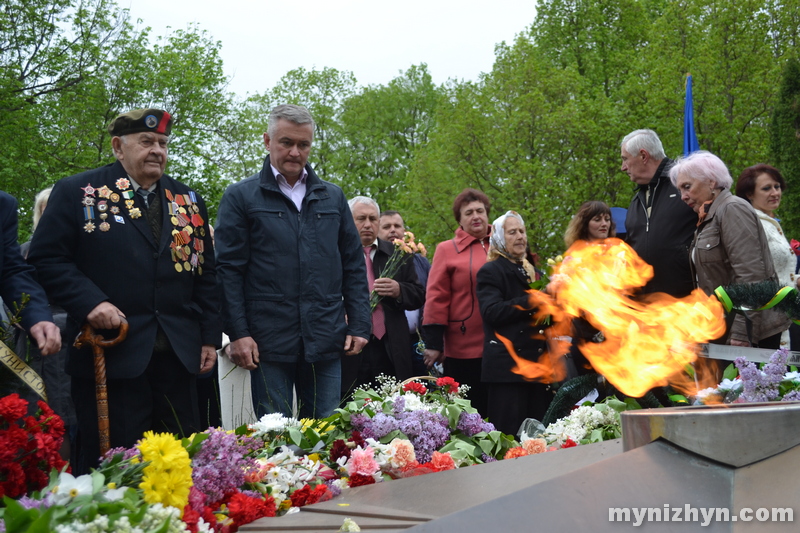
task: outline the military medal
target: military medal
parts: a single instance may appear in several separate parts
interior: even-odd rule
[[[115,192],[110,194],[109,199],[114,203],[115,203],[119,202],[120,198],[120,195],[117,193]]]
[[[164,192],[167,200],[167,208],[169,216],[169,220],[173,227],[171,233],[173,241],[170,245],[170,252],[177,272],[194,272],[202,276],[202,271],[204,244],[201,238],[205,236],[204,220],[199,214],[200,210],[197,204],[197,194],[192,191],[187,194],[175,194],[166,188]]]
[[[99,226],[99,230],[103,232],[105,232],[109,231],[110,227],[110,225],[108,222],[104,221]]]
[[[83,189],[86,197],[90,196],[92,197],[96,194],[96,189],[93,188],[90,183],[85,187],[81,187],[82,191]]]
[[[85,196],[82,201],[83,206],[91,206],[95,205],[95,200],[93,197],[89,196]]]
[[[100,188],[96,190],[101,198],[103,198],[108,199],[112,193],[111,189],[105,185]]]
[[[97,208],[99,212],[104,213],[108,210],[108,206],[107,201],[103,200],[102,200],[97,203]]]
[[[118,206],[111,206],[109,210],[110,210],[111,214],[118,215],[120,212],[120,210]]]
[[[93,222],[89,221],[88,223],[87,221],[83,227],[84,229],[87,233],[92,233],[95,229],[95,224],[94,226]]]
[[[130,186],[130,181],[126,178],[122,177],[124,178],[119,178],[115,183],[116,187],[121,191],[123,191],[129,188]]]
[[[129,210],[129,216],[133,219],[137,219],[141,217],[141,212],[139,208],[134,207],[130,209]]]

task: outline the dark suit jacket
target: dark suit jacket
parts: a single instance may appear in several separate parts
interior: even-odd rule
[[[481,381],[486,382],[525,382],[521,376],[512,372],[512,367],[517,366],[503,344],[497,337],[498,333],[512,342],[517,355],[535,362],[546,350],[546,342],[542,339],[543,327],[534,325],[533,317],[535,309],[529,303],[528,291],[530,287],[527,275],[520,266],[503,257],[485,264],[477,273],[477,294],[485,335]]]
[[[191,373],[199,372],[201,348],[203,344],[219,346],[221,342],[220,300],[215,269],[215,261],[206,208],[202,198],[196,197],[199,214],[189,247],[192,253],[199,247],[203,249],[202,275],[198,269],[177,271],[170,246],[175,228],[169,211],[168,191],[172,196],[194,193],[186,186],[164,174],[159,181],[158,193],[161,199],[162,225],[160,242],[156,242],[146,217],[132,218],[122,199],[107,205],[120,207],[118,216],[108,211],[109,231],[100,231],[99,209],[94,205],[94,231],[86,231],[87,216],[82,203],[88,184],[97,189],[106,186],[119,194],[116,181],[127,176],[121,164],[116,163],[62,179],[54,187],[45,212],[34,234],[28,259],[37,269],[41,281],[52,301],[69,313],[67,342],[71,342],[91,310],[104,300],[114,304],[125,314],[130,325],[127,340],[105,352],[108,378],[132,378],[142,374],[150,361],[159,324],[177,355]],[[93,377],[92,353],[89,347],[79,351],[72,346],[68,356],[67,373],[81,377]],[[136,207],[145,208],[141,199],[134,194]]]
[[[410,337],[407,320],[404,311],[421,308],[425,300],[425,288],[418,280],[415,270],[414,262],[408,257],[394,278],[400,284],[401,294],[399,299],[386,297],[381,300],[384,312],[384,321],[386,328],[386,334],[383,339],[387,354],[394,365],[396,378],[403,380],[412,377],[412,359]],[[373,270],[376,280],[379,276],[394,251],[394,247],[391,243],[378,239],[378,246],[373,261]]]
[[[13,310],[13,302],[20,303],[22,293],[27,294],[31,297],[23,310],[22,317],[22,326],[27,330],[36,323],[43,321],[54,321],[49,309],[47,299],[42,288],[35,280],[33,267],[27,264],[20,252],[18,241],[18,226],[17,203],[16,199],[4,192],[0,191],[0,235],[2,239],[2,251],[0,251],[0,296],[9,308]]]

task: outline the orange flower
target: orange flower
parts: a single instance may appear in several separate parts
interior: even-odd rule
[[[505,455],[503,459],[512,459],[520,457],[527,456],[528,454],[524,448],[520,446],[514,447],[509,449]]]
[[[427,250],[423,243],[418,243],[417,245],[418,253],[420,253],[423,257],[427,257]]]

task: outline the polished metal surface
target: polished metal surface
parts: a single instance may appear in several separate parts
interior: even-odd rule
[[[800,444],[800,402],[770,402],[763,403],[692,406],[628,411],[621,414],[624,450],[629,451],[659,439],[664,439],[680,447],[710,459],[735,467],[742,467],[781,453]]]

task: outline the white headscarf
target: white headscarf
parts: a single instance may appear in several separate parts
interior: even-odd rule
[[[504,225],[508,218],[512,217],[517,219],[524,228],[524,221],[518,213],[510,210],[496,219],[493,223],[493,229],[490,238],[490,245],[498,251],[501,255],[518,260],[522,259],[524,257],[516,257],[507,250],[506,245],[504,231]]]

